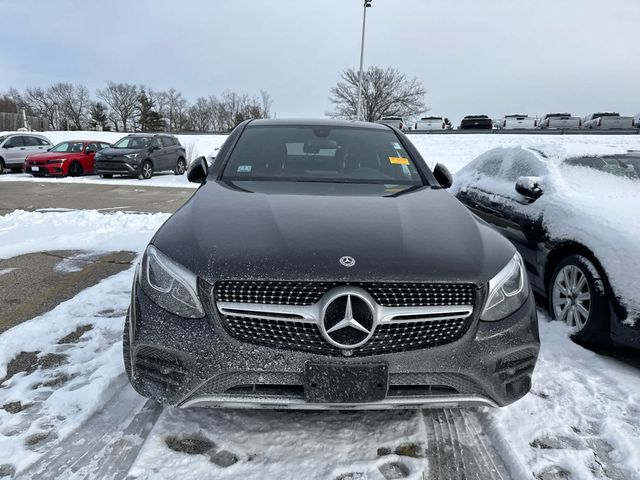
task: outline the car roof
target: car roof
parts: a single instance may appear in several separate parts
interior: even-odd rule
[[[160,136],[164,136],[175,137],[175,136],[169,133],[161,132],[147,132],[149,133],[141,132],[137,132],[133,133],[130,133],[125,136],[130,137],[147,137]]]
[[[317,118],[311,119],[301,119],[256,119],[250,121],[250,125],[261,126],[271,125],[290,126],[317,126],[340,127],[358,127],[365,128],[386,129],[386,126],[374,123],[361,121]]]

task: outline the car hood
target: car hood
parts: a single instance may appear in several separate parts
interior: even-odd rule
[[[47,152],[43,153],[32,154],[28,155],[28,160],[32,161],[37,160],[35,161],[46,160],[51,160],[63,158],[75,158],[84,154],[80,152],[73,153],[57,152]]]
[[[106,148],[99,151],[100,157],[111,156],[122,156],[127,154],[136,153],[140,153],[145,149],[136,149],[110,148]]]
[[[240,279],[366,281],[457,281],[485,283],[501,269],[516,252],[508,241],[475,218],[458,200],[442,189],[400,187],[404,192],[378,185],[259,182],[239,182],[235,185],[219,182],[208,182],[200,187],[190,200],[163,225],[151,242],[162,251],[210,283],[220,279]],[[349,255],[356,260],[352,268],[341,266],[339,258]]]

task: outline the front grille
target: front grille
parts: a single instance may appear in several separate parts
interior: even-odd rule
[[[311,305],[318,302],[322,296],[339,283],[331,282],[292,282],[270,281],[222,281],[217,283],[215,293],[216,300],[226,302],[255,303],[289,305]],[[367,290],[377,303],[383,306],[393,307],[406,306],[431,306],[474,305],[476,288],[470,284],[428,283],[361,283],[355,282],[348,284]]]
[[[315,324],[311,323],[265,319],[257,319],[234,316],[225,316],[222,323],[231,335],[240,341],[282,349],[290,349],[325,355],[340,355],[342,351],[326,341]],[[363,346],[352,350],[352,356],[374,355],[432,347],[453,342],[462,337],[470,324],[469,319],[460,318],[456,319],[421,321],[379,325],[370,340]]]
[[[253,312],[225,305],[225,314],[219,313],[223,327],[233,337],[243,342],[277,348],[326,355],[341,355],[343,351],[327,342],[317,324],[312,321],[301,321],[299,316],[284,313]],[[380,323],[371,338],[363,345],[350,351],[353,356],[375,355],[434,347],[458,341],[468,330],[475,317],[466,309],[449,309],[443,314],[427,314],[419,312],[416,316],[405,313],[400,320]],[[238,305],[286,305],[300,309],[318,303],[325,294],[333,288],[346,285],[332,282],[258,281],[223,281],[216,284],[214,291],[214,303],[230,303]],[[475,311],[478,289],[471,284],[421,283],[373,283],[356,282],[348,284],[366,290],[379,305],[389,309],[407,307],[454,307],[471,306]]]

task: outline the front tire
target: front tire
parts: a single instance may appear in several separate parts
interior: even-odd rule
[[[179,158],[175,167],[174,172],[175,175],[182,175],[185,173],[186,169],[186,162],[184,158]]]
[[[128,311],[124,326],[123,335],[123,356],[124,368],[128,379],[130,383],[132,379],[131,362],[130,342],[129,327],[130,322],[129,317],[129,313]]]
[[[4,161],[0,158],[0,174],[3,174],[5,169]]]
[[[609,329],[610,323],[609,301],[607,294],[604,277],[592,261],[581,255],[570,255],[562,260],[556,267],[550,279],[548,291],[549,311],[553,319],[565,322],[572,330],[571,338],[577,343],[587,346],[608,346],[611,342]]]
[[[73,162],[72,162],[68,169],[68,175],[74,177],[80,176],[83,174],[83,170],[82,166],[79,162],[75,161]]]
[[[147,160],[142,164],[141,169],[137,179],[142,180],[147,180],[153,177],[153,166],[149,160]]]

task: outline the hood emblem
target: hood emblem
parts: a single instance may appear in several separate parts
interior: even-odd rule
[[[354,258],[350,256],[344,256],[339,259],[340,264],[344,266],[345,267],[349,268],[354,266],[356,262]]]
[[[332,298],[325,308],[323,317],[320,325],[322,334],[329,343],[341,349],[352,349],[362,345],[370,339],[375,329],[375,322],[373,308],[369,301],[355,292],[345,292]]]

